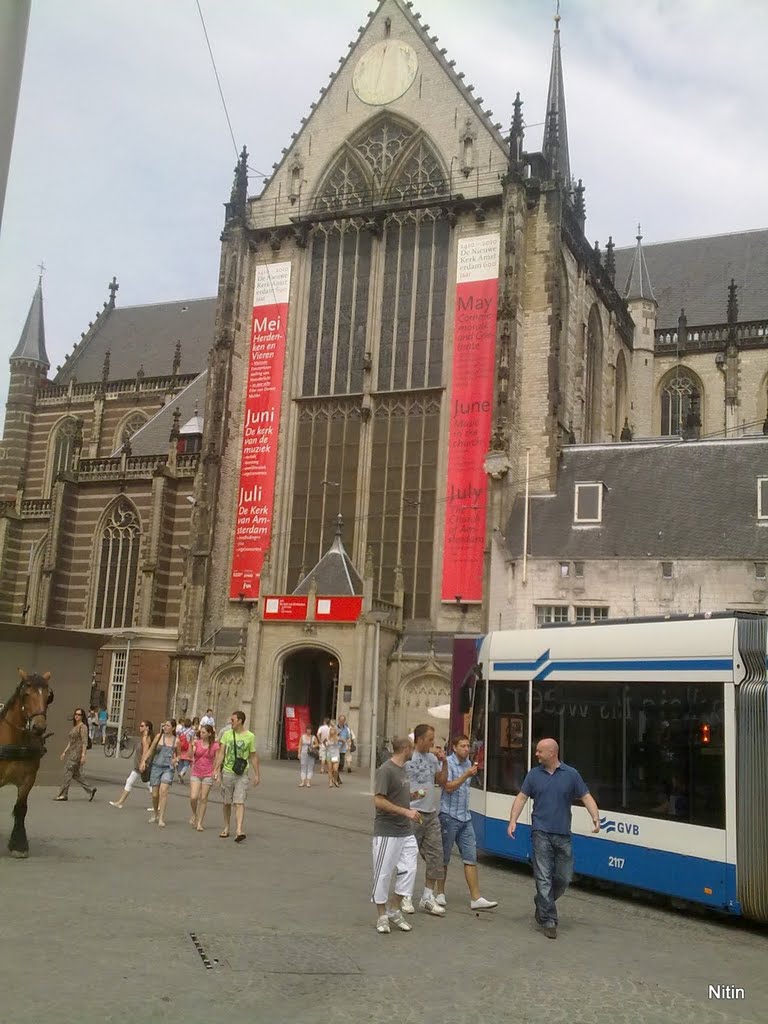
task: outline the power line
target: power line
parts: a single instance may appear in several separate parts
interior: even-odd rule
[[[196,0],[196,4],[203,30],[212,66],[216,80],[220,97],[231,137],[236,157],[239,159],[239,153],[220,79],[205,22],[204,16],[201,7],[200,0]]]

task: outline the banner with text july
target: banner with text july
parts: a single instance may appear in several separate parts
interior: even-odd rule
[[[230,599],[255,599],[259,593],[261,568],[270,542],[277,461],[277,444],[281,407],[291,269],[290,262],[258,265],[256,274],[243,422],[242,448],[230,585]]]
[[[460,596],[462,603],[482,601],[483,555],[485,540],[487,488],[484,460],[490,444],[493,405],[500,235],[494,233],[459,240],[458,251],[448,457],[441,600],[451,602]]]

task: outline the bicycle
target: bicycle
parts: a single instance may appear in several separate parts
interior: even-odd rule
[[[135,738],[123,733],[120,739],[120,756],[127,759],[133,756],[135,750],[136,744]],[[116,731],[112,731],[107,734],[104,746],[104,752],[106,757],[111,757],[115,755],[117,744],[117,735]]]

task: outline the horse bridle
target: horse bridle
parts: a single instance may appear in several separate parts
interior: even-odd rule
[[[46,706],[46,711],[32,714],[28,714],[25,705],[26,696],[28,696],[27,689],[35,685],[33,684],[27,684],[24,689],[25,690],[19,702],[19,708],[24,718],[24,727],[19,731],[34,733],[32,725],[33,720],[39,718],[43,718],[44,727],[42,731],[43,733],[47,727],[47,708],[52,701],[52,696],[49,686],[45,685],[48,690],[48,698]],[[43,687],[39,685],[36,688],[42,692]]]

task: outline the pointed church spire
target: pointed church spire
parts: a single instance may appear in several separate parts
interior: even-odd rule
[[[510,158],[509,160],[510,170],[518,170],[522,167],[523,161],[524,126],[522,114],[523,101],[521,100],[520,93],[517,91],[514,103],[514,110],[511,128],[510,139]]]
[[[637,299],[648,299],[656,302],[653,291],[647,266],[641,244],[642,240],[641,228],[638,223],[638,232],[636,238],[637,243],[631,267],[624,291],[624,298],[630,301]]]
[[[17,346],[10,358],[12,361],[16,359],[39,363],[47,369],[50,365],[46,350],[43,308],[42,283],[42,270],[38,282],[22,332]]]
[[[247,175],[247,161],[248,155],[247,150],[244,145],[234,173],[234,179],[228,209],[228,219],[237,218],[244,219],[246,212],[248,182]]]
[[[549,162],[551,172],[553,176],[559,176],[569,188],[571,178],[568,141],[565,98],[561,56],[559,21],[560,23],[559,0],[555,17],[555,27],[546,111],[546,122],[543,145],[543,153]]]

